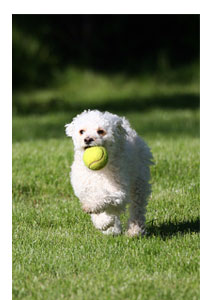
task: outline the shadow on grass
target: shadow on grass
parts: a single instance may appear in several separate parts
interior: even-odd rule
[[[192,137],[196,138],[199,134],[198,129],[198,116],[196,116],[195,111],[191,110],[185,114],[184,112],[180,113],[175,111],[170,112],[166,112],[163,117],[162,113],[156,112],[152,112],[134,113],[132,117],[128,116],[128,118],[131,123],[134,122],[133,126],[140,135],[145,137],[146,136],[156,137],[159,135],[166,137],[174,138],[179,137]],[[64,125],[71,122],[72,118],[77,114],[70,112],[58,114],[38,115],[30,115],[26,117],[21,116],[13,119],[13,142],[27,141],[32,140],[40,139],[45,140],[52,139],[64,139],[66,138],[64,129]],[[120,115],[126,115],[127,112],[120,112]]]
[[[121,100],[121,101],[110,102],[103,104],[98,108],[101,110],[112,110],[118,112],[118,111],[122,112],[127,111],[143,111],[155,108],[181,109],[189,109],[187,108],[193,109],[198,107],[199,103],[199,98],[197,95],[191,94],[185,94],[181,95],[182,94],[174,96],[157,96],[149,98],[150,97],[144,98],[138,98]]]
[[[60,115],[55,119],[47,118],[44,123],[40,119],[40,117],[31,117],[27,119],[18,121],[13,120],[13,142],[27,141],[32,140],[40,139],[44,140],[53,139],[64,139],[66,138],[64,129],[64,125],[72,120],[73,115],[67,115],[67,119],[65,115]],[[153,136],[162,135],[163,137],[167,137],[174,138],[183,136],[186,137],[198,137],[198,120],[194,118],[187,119],[183,117],[179,117],[179,119],[176,115],[168,120],[163,120],[161,116],[159,119],[149,119],[145,116],[140,116],[145,121],[141,122],[135,120],[135,123],[138,124],[136,129],[140,134],[142,136]],[[139,118],[138,116],[135,117]]]
[[[102,99],[102,101],[98,101],[98,103],[92,102],[91,103],[87,102],[87,104],[83,101],[79,101],[69,102],[61,98],[51,98],[46,102],[40,102],[32,100],[31,102],[22,103],[22,102],[13,96],[13,111],[17,113],[22,115],[31,114],[41,114],[53,112],[53,113],[58,112],[70,111],[76,114],[85,109],[98,109],[102,111],[108,110],[113,112],[136,111],[141,111],[148,110],[154,108],[184,109],[188,109],[189,108],[193,109],[199,107],[199,96],[191,93],[186,94],[179,94],[170,96],[164,95],[143,98],[139,97],[116,99]]]
[[[200,232],[200,217],[195,218],[197,219],[191,220],[185,220],[180,222],[176,221],[177,220],[165,222],[159,225],[154,225],[154,220],[151,221],[149,226],[147,226],[147,236],[153,236],[151,235],[157,236],[161,236],[163,240],[164,239],[169,238],[176,235],[189,233]]]
[[[154,136],[160,134],[163,136],[174,137],[187,136],[194,137],[198,137],[198,121],[197,117],[187,116],[178,112],[174,109],[194,109],[198,107],[199,101],[198,96],[188,94],[186,95],[179,95],[171,97],[168,96],[160,98],[135,99],[131,99],[111,101],[104,102],[95,106],[94,103],[91,105],[86,107],[83,102],[71,104],[62,101],[54,100],[45,104],[37,104],[31,103],[26,107],[18,107],[21,114],[17,115],[21,118],[13,118],[13,142],[41,139],[45,140],[53,138],[59,139],[65,139],[64,126],[65,124],[71,122],[72,118],[78,113],[87,108],[105,110],[123,115],[134,112],[134,124],[138,124],[136,130],[143,136],[147,135]],[[153,115],[149,116],[147,111],[153,109],[153,108],[172,109],[173,114],[170,115],[170,118],[165,118],[159,113],[154,116]],[[142,112],[142,121],[138,113]]]

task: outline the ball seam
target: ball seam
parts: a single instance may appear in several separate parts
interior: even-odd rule
[[[103,148],[102,150],[101,148],[102,152],[102,157],[101,155],[100,159],[97,160],[92,162],[89,164],[89,168],[94,164],[98,162],[103,158],[104,154]]]

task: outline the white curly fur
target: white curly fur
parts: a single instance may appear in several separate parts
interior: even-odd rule
[[[143,234],[145,229],[145,214],[148,197],[151,191],[150,178],[150,169],[149,167],[152,163],[152,155],[148,146],[137,134],[135,130],[131,129],[129,122],[124,118],[108,112],[101,112],[97,110],[88,110],[75,117],[71,123],[66,125],[66,134],[73,138],[74,148],[74,160],[71,170],[71,181],[75,194],[79,199],[85,212],[90,213],[94,226],[105,234],[111,234],[116,235],[121,233],[121,226],[119,216],[125,209],[126,204],[130,203],[130,217],[128,223],[127,235],[132,236]],[[83,140],[91,139],[89,146],[101,145],[107,149],[109,158],[107,164],[103,169],[96,171],[91,170],[86,167],[83,162],[83,153],[88,144]],[[103,130],[99,135],[97,130]]]

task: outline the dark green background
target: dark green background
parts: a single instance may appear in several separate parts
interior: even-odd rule
[[[198,58],[198,15],[13,15],[13,89],[30,86],[47,85],[57,69],[63,69],[70,65],[75,65],[84,68],[91,68],[98,71],[113,72],[123,71],[132,75],[148,71],[152,72],[167,67],[175,68],[180,65],[191,63]]]
[[[198,84],[198,70],[199,40],[198,15],[13,15],[13,112],[22,114],[33,113],[45,113],[75,109],[79,111],[86,108],[97,108],[102,110],[119,111],[149,108],[153,106],[179,108],[198,107],[198,95],[191,91],[182,91],[187,84]],[[113,96],[111,102],[109,91],[97,102],[94,96],[92,101],[86,103],[84,95],[93,95],[92,89],[95,82],[97,87],[101,87],[95,79],[98,74],[110,78],[111,86],[116,74],[121,77],[119,85],[115,80],[112,91],[119,87],[119,95],[121,91],[122,80],[124,80],[123,86],[130,80],[141,82],[147,79],[156,78],[158,88],[154,87],[154,93],[144,97],[138,92],[129,92],[126,97],[122,93],[121,98]],[[176,92],[172,94],[164,92],[159,93],[159,85],[168,84],[169,92],[173,85],[177,85]],[[84,79],[87,75],[87,70],[94,72],[94,81],[91,76],[83,93],[80,88],[85,84]],[[152,83],[143,84],[142,89],[148,90]],[[70,84],[75,85],[72,89]]]

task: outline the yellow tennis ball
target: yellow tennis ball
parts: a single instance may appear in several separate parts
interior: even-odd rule
[[[108,155],[107,151],[104,147],[100,146],[92,146],[94,147],[87,148],[84,152],[83,156],[83,160],[85,164],[89,169],[94,170],[99,170],[103,168],[107,164],[108,160]]]

